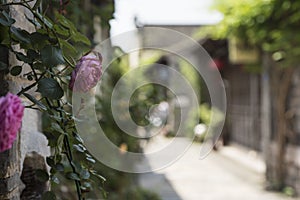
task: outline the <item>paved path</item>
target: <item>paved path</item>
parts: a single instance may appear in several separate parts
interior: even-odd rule
[[[198,160],[200,145],[198,144],[193,144],[189,150],[185,154],[182,158],[172,165],[159,171],[153,173],[141,174],[139,180],[140,185],[146,188],[154,191],[161,195],[163,200],[287,200],[292,199],[280,194],[268,192],[264,190],[264,182],[263,178],[264,176],[260,165],[256,168],[247,164],[247,161],[243,162],[240,162],[234,158],[240,157],[242,158],[244,154],[231,150],[223,150],[219,153],[212,152],[205,160]],[[167,142],[167,139],[159,139],[159,141],[152,141],[148,146],[147,144],[146,149],[153,149],[160,144]],[[149,161],[146,156],[144,162],[149,162],[150,167],[155,161]]]

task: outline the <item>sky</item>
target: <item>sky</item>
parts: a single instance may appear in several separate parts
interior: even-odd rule
[[[111,29],[111,34],[112,36],[128,31],[132,30],[136,28],[135,20],[137,18],[138,24],[145,25],[206,25],[215,24],[222,19],[222,15],[216,11],[211,10],[211,6],[214,0],[115,0],[115,8],[114,19],[110,21]]]

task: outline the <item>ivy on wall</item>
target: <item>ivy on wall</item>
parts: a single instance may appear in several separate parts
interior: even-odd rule
[[[62,176],[74,182],[79,200],[84,199],[87,193],[93,189],[101,191],[105,178],[97,172],[94,168],[96,161],[84,146],[83,142],[76,130],[73,116],[71,112],[72,105],[69,100],[68,95],[73,91],[69,87],[69,82],[75,67],[76,73],[80,73],[79,69],[89,67],[88,64],[84,64],[88,59],[86,54],[90,55],[91,47],[91,41],[77,29],[73,22],[68,19],[58,10],[53,9],[53,15],[50,19],[40,7],[40,0],[33,4],[31,0],[7,3],[1,1],[0,8],[0,52],[9,52],[21,63],[15,66],[10,66],[6,59],[1,57],[0,64],[0,70],[2,74],[10,74],[10,76],[21,76],[31,82],[16,94],[28,99],[31,104],[26,106],[26,109],[35,109],[43,112],[46,119],[44,133],[48,140],[48,144],[52,150],[52,155],[46,158],[47,163],[51,168],[50,173],[40,170],[35,173],[41,182],[45,182],[50,181],[54,184],[61,184],[60,177]],[[19,6],[26,9],[31,13],[32,17],[27,16],[25,13],[19,13],[34,27],[34,31],[30,32],[17,26],[15,19],[11,17],[9,12],[12,6]],[[49,191],[43,194],[42,199],[56,199],[56,193]],[[92,57],[98,59],[96,65],[101,71],[101,59]],[[12,118],[13,113],[4,117]],[[36,87],[36,92],[31,90]],[[30,69],[25,71],[25,67]]]

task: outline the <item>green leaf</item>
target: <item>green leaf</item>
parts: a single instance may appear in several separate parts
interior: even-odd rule
[[[56,131],[63,134],[65,133],[63,129],[62,129],[60,125],[54,122],[51,124],[51,128]]]
[[[92,186],[90,182],[84,182],[83,185],[85,188],[91,188]]]
[[[90,178],[90,174],[88,170],[86,169],[82,169],[80,173],[80,176],[81,178],[86,180]]]
[[[64,165],[60,163],[59,163],[55,165],[54,168],[55,170],[59,172],[63,172],[64,170]]]
[[[38,12],[35,12],[39,19],[40,20],[49,28],[52,29],[53,28],[53,24],[51,20],[45,16],[44,16]]]
[[[49,178],[48,172],[47,172],[44,170],[39,169],[35,171],[35,174],[37,179],[42,182],[46,182],[50,179]]]
[[[89,39],[85,36],[82,34],[78,32],[77,32],[72,36],[72,40],[74,40],[76,42],[81,42],[87,45],[91,45],[91,43]]]
[[[51,46],[56,46],[54,45],[58,44],[58,40],[59,39],[55,38],[50,37],[49,40]]]
[[[0,36],[1,48],[0,46],[1,50],[2,48],[6,48],[6,49],[10,48],[11,42],[10,36],[9,34],[10,30],[9,32],[9,27],[3,26],[0,24],[0,32],[1,32]]]
[[[75,145],[74,143],[73,148],[79,152],[83,153],[84,152],[87,150],[81,145]]]
[[[46,45],[49,44],[48,38],[49,40],[49,38],[47,34],[42,32],[33,32],[32,34],[31,32],[30,39],[32,44],[34,48],[38,49],[39,50],[40,50],[46,46]]]
[[[47,157],[46,159],[46,163],[51,167],[53,167],[55,164],[55,162],[52,155],[51,157]]]
[[[2,24],[4,26],[11,26],[14,22],[15,24],[15,20],[9,16],[9,14],[4,10],[3,10],[0,15],[0,24]]]
[[[37,8],[41,6],[41,0],[37,0],[32,9],[34,10],[39,9]]]
[[[90,51],[91,47],[90,49],[90,46],[87,46],[87,45],[80,42],[79,42],[77,43],[76,43],[73,45],[75,49],[76,49],[78,53],[78,57],[81,57]]]
[[[92,186],[93,185],[89,182],[83,182],[82,186],[81,187],[82,190],[86,192],[89,192]]]
[[[33,61],[34,60],[24,55],[23,53],[18,52],[17,51],[16,56],[19,61],[22,61],[26,63],[32,63]]]
[[[55,161],[57,162],[61,162],[63,158],[62,159],[62,155],[57,154],[56,156],[55,154]]]
[[[78,142],[83,143],[84,142],[83,139],[80,137],[81,136],[76,133],[74,133],[74,137]]]
[[[105,178],[99,174],[98,173],[97,171],[93,170],[89,171],[95,176],[102,180],[102,181],[106,181],[106,178]]]
[[[44,41],[48,40],[48,36],[44,33],[36,32],[34,32],[30,34],[30,38],[31,42],[46,42]]]
[[[66,135],[62,134],[58,137],[57,141],[57,145],[60,149],[61,147],[62,149],[63,143],[65,136]]]
[[[62,15],[57,12],[56,11],[55,16],[56,18],[59,23],[66,28],[71,30],[73,31],[77,31],[75,25],[69,20]]]
[[[42,70],[45,70],[45,66],[40,62],[36,62],[31,66],[35,69]]]
[[[80,181],[81,180],[79,176],[78,175],[78,174],[72,172],[68,172],[66,175],[66,176],[68,179]]]
[[[64,96],[64,92],[63,90],[59,84],[55,79],[51,78],[42,78],[38,83],[37,92],[39,92],[43,95],[41,96],[52,99],[59,99]]]
[[[96,163],[96,160],[90,156],[88,156],[87,155],[86,160],[94,164]]]
[[[47,110],[47,107],[41,102],[31,95],[27,93],[23,93],[23,95],[36,105],[38,106],[43,110]]]
[[[57,145],[58,147],[57,142],[59,135],[56,135],[58,134],[53,132],[47,131],[43,131],[43,133],[46,137],[48,141],[48,146],[53,147],[57,147]]]
[[[6,70],[8,67],[9,66],[5,63],[0,61],[0,71]]]
[[[27,16],[24,17],[30,22],[30,23],[36,27],[41,27],[41,25],[34,17],[33,19]]]
[[[60,39],[59,38],[59,42],[62,47],[63,52],[65,56],[71,54],[72,56],[76,56],[77,54],[78,53],[76,48],[68,42],[64,40]]]
[[[22,70],[22,66],[15,66],[11,68],[10,73],[12,76],[17,76],[21,74]]]
[[[54,176],[52,176],[51,179],[52,182],[58,184],[60,183],[60,181],[58,177]]]
[[[42,60],[45,65],[49,67],[55,67],[60,64],[64,64],[65,62],[63,57],[62,50],[58,48],[53,46],[48,45],[42,49],[41,52]]]
[[[28,57],[33,60],[35,60],[39,59],[39,54],[35,51],[31,49],[28,49],[27,52],[27,57]]]
[[[2,18],[0,18],[0,24],[2,24],[4,26],[10,26],[13,24],[11,23],[10,23],[4,19]]]
[[[58,25],[54,25],[54,28],[55,30],[59,35],[67,37],[70,36],[70,31],[62,26]]]
[[[72,164],[74,168],[75,167],[76,172],[80,172],[83,168],[82,167],[81,160],[75,161],[77,160],[73,160],[71,163],[71,166]]]
[[[41,200],[57,200],[56,196],[55,195],[52,191],[49,191],[45,192],[42,196]]]
[[[19,28],[13,27],[13,25],[10,29],[10,30],[13,35],[18,41],[23,42],[29,44],[30,42],[30,34],[26,31]]]

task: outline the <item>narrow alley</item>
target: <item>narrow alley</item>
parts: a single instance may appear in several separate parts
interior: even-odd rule
[[[170,166],[158,171],[151,173],[141,174],[139,180],[140,185],[159,194],[163,200],[251,200],[286,200],[293,199],[279,193],[268,192],[264,188],[264,167],[262,161],[256,158],[250,156],[245,152],[238,150],[233,147],[223,147],[220,151],[216,152],[212,151],[204,160],[199,160],[199,153],[201,147],[199,143],[194,143],[189,149],[180,159]],[[169,139],[159,137],[153,139],[145,148],[148,150],[152,150],[163,144],[167,143]],[[149,162],[146,157],[144,162]]]

